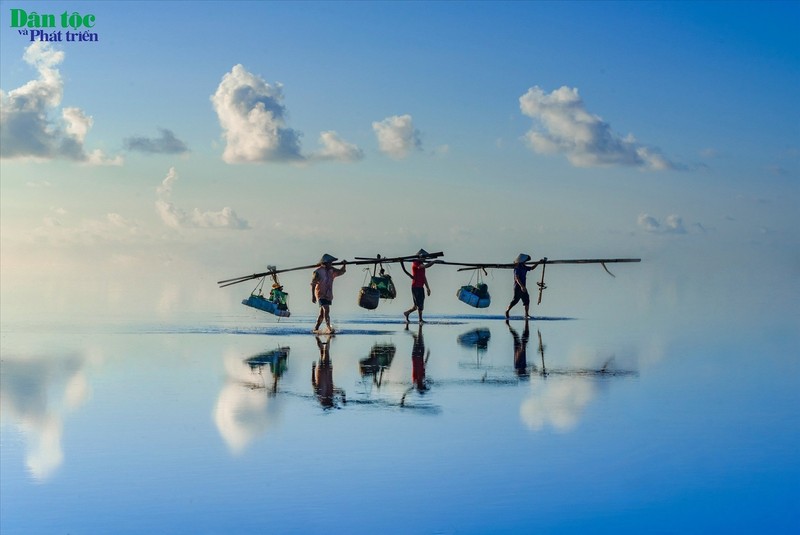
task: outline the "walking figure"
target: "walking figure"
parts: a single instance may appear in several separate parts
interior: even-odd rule
[[[335,332],[331,325],[330,314],[330,309],[333,299],[333,282],[335,278],[345,273],[347,261],[343,260],[341,269],[333,268],[332,263],[338,259],[327,253],[322,256],[320,263],[320,267],[315,270],[312,275],[311,287],[312,297],[312,303],[318,303],[320,310],[313,332],[317,333],[323,320],[325,321],[329,333]]]
[[[426,269],[436,263],[432,261],[425,264],[422,259],[430,254],[422,248],[417,252],[417,257],[412,261],[410,274],[406,269],[404,262],[401,261],[401,269],[412,279],[411,292],[412,292],[413,306],[408,310],[404,312],[405,322],[409,323],[409,315],[416,310],[418,313],[419,323],[424,323],[423,316],[424,303],[426,295],[430,296],[431,292],[426,276]]]

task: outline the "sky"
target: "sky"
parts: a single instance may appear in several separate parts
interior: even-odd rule
[[[153,315],[235,311],[251,289],[246,284],[220,290],[215,281],[266,269],[311,264],[326,252],[342,258],[442,250],[450,261],[510,262],[522,251],[535,258],[640,257],[642,265],[618,267],[613,280],[594,267],[548,268],[550,286],[559,288],[542,313],[569,313],[579,306],[601,313],[609,300],[636,311],[666,303],[714,315],[721,301],[726,309],[798,311],[791,296],[800,286],[800,98],[800,5],[796,2],[201,2],[16,2],[0,1],[0,304],[3,321],[51,312],[70,316],[130,313]],[[433,308],[442,312],[461,310],[452,295],[470,277],[439,266],[431,270]],[[284,277],[295,312],[312,314],[306,273]],[[338,309],[357,311],[354,296],[365,274],[351,267],[351,276],[337,285]],[[33,34],[34,14],[53,14],[62,41],[45,42]],[[60,14],[67,11],[94,25],[69,42]],[[505,273],[492,273],[495,303],[511,298],[511,284]],[[408,303],[397,301],[387,310],[399,313]]]

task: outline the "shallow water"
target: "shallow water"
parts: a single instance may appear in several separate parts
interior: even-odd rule
[[[695,532],[788,533],[800,526],[800,429],[796,331],[787,327],[706,336],[642,333],[611,321],[558,318],[514,319],[507,324],[498,316],[431,316],[428,324],[406,326],[395,318],[376,316],[340,319],[336,337],[313,336],[310,317],[279,321],[245,314],[195,322],[68,324],[4,323],[2,336],[1,533],[346,533]]]

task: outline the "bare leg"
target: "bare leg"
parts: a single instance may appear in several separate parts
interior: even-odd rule
[[[319,314],[315,324],[314,331],[318,331],[324,317],[324,308],[326,307],[320,306]]]
[[[330,317],[330,309],[329,305],[324,305],[322,308],[325,322],[329,330],[332,330],[331,326]]]
[[[409,316],[413,311],[417,310],[417,308],[415,304],[413,307],[408,310],[404,312],[405,320],[406,323],[409,323]]]

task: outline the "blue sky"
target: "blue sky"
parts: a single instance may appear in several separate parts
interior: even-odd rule
[[[773,278],[798,285],[798,184],[800,149],[800,48],[798,3],[522,2],[502,3],[2,2],[0,6],[0,67],[3,114],[0,204],[3,302],[24,303],[36,292],[76,287],[111,308],[134,288],[142,307],[179,308],[188,304],[215,309],[238,306],[238,294],[215,288],[214,280],[260,270],[267,264],[310,264],[326,251],[343,258],[373,254],[404,254],[420,248],[444,250],[451,260],[509,261],[523,250],[535,257],[642,256],[645,280],[672,278],[688,288],[709,288],[703,276],[715,271],[721,291],[751,274],[733,265],[757,254]],[[57,14],[65,11],[95,14],[98,41],[34,46],[9,25],[11,9]],[[498,301],[511,292],[497,275]],[[633,295],[649,285],[643,279],[627,288]],[[437,282],[446,287],[454,275],[441,272]],[[587,287],[571,289],[578,303]],[[48,139],[45,150],[27,141]],[[305,294],[305,278],[291,283]],[[360,272],[343,287],[360,285]],[[440,308],[455,306],[442,296]]]

